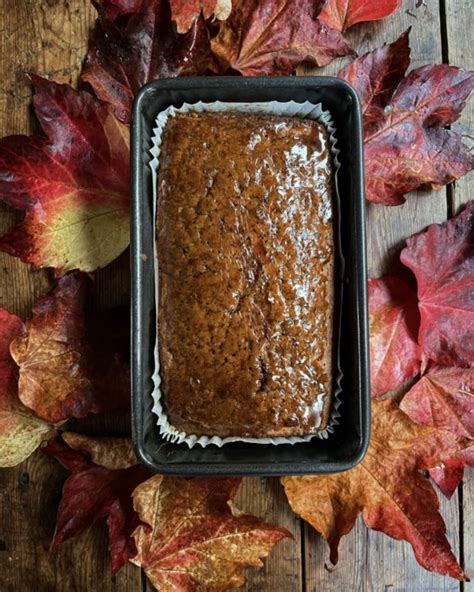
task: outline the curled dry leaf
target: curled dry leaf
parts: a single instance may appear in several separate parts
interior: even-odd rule
[[[452,552],[446,537],[446,528],[439,511],[439,502],[429,481],[421,474],[420,469],[435,466],[445,458],[452,458],[463,446],[450,431],[415,425],[399,408],[393,400],[372,402],[373,417],[371,441],[368,452],[360,464],[347,472],[325,476],[299,477],[284,477],[282,481],[292,509],[306,520],[323,535],[330,547],[330,558],[333,564],[337,564],[339,542],[342,536],[350,532],[358,515],[362,512],[365,524],[370,528],[381,531],[394,538],[408,541],[412,546],[418,563],[428,570],[462,580],[466,577]]]
[[[101,317],[92,323],[86,311],[86,300],[90,282],[85,273],[72,272],[61,279],[55,289],[38,300],[33,309],[33,318],[26,323],[26,334],[15,338],[11,345],[11,353],[19,367],[19,397],[26,406],[35,411],[38,416],[51,422],[60,422],[72,417],[83,417],[89,413],[97,413],[126,406],[129,400],[129,369],[115,349],[113,331],[103,332]]]
[[[0,308],[0,467],[12,467],[22,462],[44,441],[51,437],[54,432],[53,426],[37,418],[21,402],[18,397],[18,370],[10,354],[10,343],[16,338],[24,334],[25,328],[20,318]]]
[[[205,590],[211,592],[241,586],[245,581],[243,567],[251,565],[261,567],[261,558],[267,556],[275,544],[285,537],[291,536],[286,529],[266,523],[255,517],[238,513],[230,505],[242,480],[237,478],[199,478],[191,479],[155,476],[138,487],[134,493],[134,506],[145,525],[138,527],[134,534],[138,554],[131,561],[142,567],[152,583],[161,592]]]
[[[400,386],[419,372],[420,368],[420,350],[416,341],[419,323],[416,295],[412,289],[403,281],[395,277],[386,277],[378,279],[369,279],[369,306],[371,385],[372,395],[376,397],[381,395]]]
[[[112,0],[102,0],[97,6],[99,14],[91,39],[88,52],[81,75],[83,80],[90,83],[99,98],[111,104],[117,117],[124,122],[129,122],[133,97],[144,84],[157,78],[184,75],[194,75],[203,74],[209,67],[211,59],[209,36],[203,17],[199,17],[194,21],[189,32],[183,35],[177,33],[171,19],[170,6],[166,0],[151,0],[147,2],[128,2]]]
[[[94,398],[86,372],[86,358],[83,354],[86,348],[85,303],[89,280],[86,275],[78,272],[63,277],[54,291],[39,299],[33,308],[34,317],[26,323],[25,335],[18,337],[12,342],[10,351],[19,368],[19,396],[22,402],[44,419],[55,422],[60,422],[71,416],[84,417],[91,407]]]
[[[340,31],[344,31],[355,24],[360,22],[380,20],[392,14],[401,5],[401,0],[326,0],[323,8],[318,18],[329,27]]]
[[[43,451],[48,455],[53,456],[71,472],[63,487],[63,493],[58,512],[54,543],[58,544],[82,533],[94,523],[98,518],[106,516],[109,530],[109,550],[111,555],[113,573],[117,572],[137,551],[131,534],[139,524],[139,519],[133,508],[132,493],[136,486],[150,477],[150,473],[134,460],[131,441],[126,438],[90,438],[73,434],[64,434],[64,440],[59,437],[50,441]]]
[[[212,50],[219,61],[219,73],[234,69],[244,75],[280,75],[292,73],[302,61],[309,60],[320,66],[327,64],[336,57],[352,54],[352,51],[340,32],[328,28],[316,18],[319,3],[312,0],[302,0],[296,3],[289,0],[233,0],[231,13],[227,20],[219,25],[218,35],[211,41]]]
[[[418,341],[426,356],[442,365],[474,366],[474,300],[472,296],[474,289],[474,201],[471,201],[459,215],[443,224],[433,224],[425,231],[414,235],[407,240],[407,247],[401,252],[401,261],[410,268],[416,277],[421,320]]]
[[[215,18],[220,21],[226,20],[229,16],[231,12],[232,8],[232,0],[217,0],[214,5],[213,14]],[[205,12],[203,16],[206,16]],[[202,1],[198,0],[196,1]]]
[[[13,207],[25,211],[25,219],[0,239],[0,249],[20,258],[36,267],[53,267],[58,275],[74,268],[92,271],[108,264],[128,246],[129,238],[129,130],[115,118],[108,108],[88,93],[32,76],[35,89],[34,103],[35,113],[46,136],[10,136],[0,140],[0,198]]]
[[[126,438],[109,437],[93,438],[80,434],[69,432],[63,432],[62,437],[63,441],[71,448],[90,455],[91,461],[96,465],[112,470],[117,470],[126,469],[138,464],[130,439]]]
[[[194,22],[202,12],[205,20],[212,16],[219,20],[225,20],[231,12],[232,4],[232,0],[170,0],[171,12],[171,17],[176,22],[178,33],[186,33],[191,27]]]
[[[405,32],[398,41],[388,46],[363,55],[339,73],[339,77],[350,82],[361,95],[364,114],[366,181],[367,199],[388,205],[396,205],[404,202],[404,194],[419,187],[430,187],[436,189],[462,176],[474,168],[474,156],[456,133],[444,128],[457,120],[474,85],[474,74],[452,66],[445,65],[425,66],[415,69],[403,78],[408,52],[408,36]]]

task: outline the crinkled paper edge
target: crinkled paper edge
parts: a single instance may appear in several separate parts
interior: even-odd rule
[[[150,167],[152,171],[154,238],[155,304],[158,312],[159,281],[156,232],[157,174],[163,133],[167,120],[179,113],[194,112],[237,112],[299,117],[314,120],[324,124],[329,134],[329,140],[335,168],[335,196],[336,202],[335,213],[338,231],[336,238],[337,255],[339,268],[337,274],[339,293],[338,327],[336,369],[337,375],[331,404],[332,406],[329,420],[325,429],[317,433],[306,436],[255,438],[245,437],[198,436],[180,431],[170,424],[162,404],[160,386],[161,382],[158,340],[159,330],[154,351],[155,366],[152,379],[154,386],[152,393],[154,403],[152,411],[156,416],[160,434],[165,440],[175,443],[185,443],[191,448],[197,444],[203,447],[212,444],[220,447],[227,443],[240,442],[263,444],[293,444],[307,442],[314,438],[327,439],[339,422],[340,414],[339,409],[341,402],[340,398],[342,373],[340,367],[340,354],[342,299],[342,284],[344,261],[341,248],[340,225],[340,199],[338,187],[338,172],[340,168],[339,151],[336,146],[336,131],[329,111],[324,111],[321,104],[314,104],[307,101],[303,103],[290,102],[229,103],[218,101],[207,103],[201,101],[194,104],[184,103],[179,109],[172,106],[159,113],[156,118],[156,126],[153,130]]]

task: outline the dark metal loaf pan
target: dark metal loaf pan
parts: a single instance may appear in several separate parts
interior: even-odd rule
[[[131,219],[132,315],[132,376],[133,438],[136,452],[141,462],[154,472],[185,475],[248,475],[319,474],[347,470],[360,462],[368,446],[370,426],[370,402],[367,317],[365,209],[361,112],[357,95],[347,83],[332,77],[267,77],[263,78],[237,77],[189,77],[159,80],[148,84],[140,90],[134,102],[132,125],[132,215]],[[172,105],[179,107],[185,102],[216,101],[233,102],[288,101],[322,103],[323,107],[331,112],[336,127],[340,157],[339,189],[341,200],[341,223],[342,249],[346,264],[343,277],[342,333],[340,358],[343,374],[339,425],[327,440],[314,439],[307,443],[291,445],[269,445],[238,443],[189,449],[187,445],[169,443],[161,439],[152,410],[152,393],[153,353],[156,336],[156,317],[154,290],[152,191],[149,164],[150,138],[157,113]]]

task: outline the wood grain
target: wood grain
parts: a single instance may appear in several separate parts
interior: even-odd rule
[[[141,590],[141,572],[131,564],[121,571],[115,583],[111,581],[105,524],[98,525],[77,539],[50,551],[58,502],[66,472],[54,461],[37,452],[19,468],[0,471],[0,592],[137,592]],[[32,71],[60,82],[75,83],[86,47],[89,28],[95,18],[95,13],[88,0],[50,0],[34,1],[0,0],[0,135],[34,132],[34,122],[30,115],[31,87],[23,72]],[[51,287],[51,279],[46,272],[35,272],[18,260],[0,252],[0,305],[17,314],[27,316],[35,299]],[[103,306],[128,302],[127,262],[122,259],[99,274],[97,304]],[[128,430],[129,420],[122,417],[87,421],[92,432]],[[17,214],[4,208],[0,209],[0,234],[18,219]]]
[[[325,567],[327,552],[320,538],[307,530],[305,541],[307,590],[329,591],[348,589],[381,591],[444,590],[460,590],[458,582],[422,570],[416,562],[409,544],[396,541],[374,531],[366,531],[360,520],[354,530],[341,545],[340,564],[331,574]],[[403,206],[391,207],[370,204],[368,210],[368,255],[369,275],[373,277],[388,272],[396,260],[405,238],[433,223],[445,221],[448,213],[447,195],[445,188],[436,192],[412,192]],[[443,25],[438,3],[406,0],[396,14],[384,21],[356,27],[348,33],[349,41],[359,54],[394,40],[411,25],[410,43],[412,50],[412,68],[429,63],[441,63],[443,59],[441,30]],[[441,499],[441,511],[449,527],[449,538],[455,552],[459,557],[459,501],[456,493],[451,502]],[[344,61],[337,64],[331,64],[327,70],[332,74],[338,71]]]
[[[340,547],[340,561],[336,569],[329,563],[329,554],[327,545],[320,535],[309,525],[305,523],[305,543],[304,547],[305,559],[305,574],[306,592],[313,592],[366,591],[367,585],[368,571],[367,567],[368,531],[359,517],[352,531],[341,540]]]
[[[115,584],[111,584],[105,525],[98,525],[79,538],[51,551],[49,547],[54,528],[55,514],[65,473],[55,462],[38,452],[19,468],[0,472],[0,592],[138,592],[145,588],[151,592],[138,569],[129,565],[121,571]],[[361,520],[341,544],[341,562],[332,574],[326,569],[327,549],[320,537],[307,525],[303,526],[290,510],[276,479],[247,479],[239,493],[238,504],[242,509],[288,528],[295,538],[278,546],[261,571],[248,570],[248,584],[243,590],[265,592],[405,591],[409,592],[459,590],[458,582],[424,572],[415,561],[410,546],[366,530]],[[29,133],[35,128],[30,113],[31,88],[22,72],[33,71],[61,82],[75,82],[87,44],[87,35],[95,16],[88,0],[0,0],[0,134]],[[409,26],[413,26],[411,37],[414,66],[445,60],[472,68],[472,51],[469,46],[472,11],[470,0],[441,0],[441,13],[437,1],[406,0],[396,15],[385,21],[355,27],[349,34],[350,41],[360,53],[394,39]],[[469,198],[468,180],[460,180],[449,192],[449,203],[446,191],[412,193],[404,206],[393,208],[370,206],[368,215],[369,233],[369,266],[371,276],[383,273],[395,258],[406,237],[433,222],[440,222]],[[45,272],[34,272],[16,259],[0,252],[0,305],[23,316],[27,315],[35,298],[51,286],[51,278]],[[99,309],[129,302],[129,268],[127,252],[116,262],[97,274],[95,306]],[[467,568],[474,575],[474,531],[471,517],[474,512],[474,479],[470,476],[462,490],[463,553]],[[127,432],[129,417],[124,413],[110,417],[92,418],[72,424],[75,429],[92,434]],[[450,502],[442,501],[442,512],[449,526],[449,537],[456,553],[459,548],[459,500],[456,494]],[[472,107],[454,127],[472,138]],[[19,216],[0,208],[0,233],[9,227]],[[319,73],[331,74],[339,69],[344,60],[340,60]],[[442,30],[447,41],[443,53]],[[302,68],[301,72],[315,72]]]
[[[472,25],[474,18],[474,7],[471,0],[446,0],[442,4],[445,12],[446,22],[446,56],[448,63],[464,67],[469,70],[474,70],[474,62]],[[465,570],[471,578],[471,582],[462,584],[462,589],[467,592],[474,592],[474,548],[474,470],[468,469],[461,489],[462,541],[462,554]],[[474,194],[471,188],[474,178],[474,174],[470,173],[453,184],[449,191],[451,210],[455,214],[466,202],[474,198]],[[474,105],[472,99],[464,110],[460,119],[451,128],[462,135],[467,145],[474,147]]]
[[[466,592],[474,592],[474,522],[473,518],[474,514],[474,469],[468,468],[466,472],[461,492],[462,498],[462,505],[461,507],[463,519],[462,529],[463,545],[463,557],[464,569],[472,581],[462,584],[462,589]]]
[[[448,213],[446,191],[443,187],[440,191],[420,191],[412,192],[403,206],[389,208],[373,204],[369,205],[369,275],[376,276],[388,272],[404,243],[405,238],[433,223],[445,221]],[[459,590],[459,582],[420,569],[410,547],[407,543],[398,542],[373,531],[369,531],[367,550],[367,590],[383,590],[388,589],[392,591],[415,590],[450,591]],[[441,63],[443,59],[441,37],[442,20],[438,4],[433,2],[422,3],[415,0],[408,0],[402,4],[401,8],[390,20],[390,25],[394,30],[394,38],[411,25],[410,43],[412,60],[411,69],[428,63]],[[459,557],[459,515],[457,493],[450,502],[441,498],[441,512],[449,527],[449,539],[455,554]],[[381,45],[383,38],[392,38],[384,33],[375,45]]]
[[[461,66],[468,70],[474,70],[473,33],[474,6],[471,0],[446,0],[444,8],[446,19],[446,61],[453,65]],[[470,173],[452,184],[450,188],[450,195],[452,199],[453,212],[457,212],[460,206],[474,197],[471,187],[474,179],[474,173]],[[474,149],[474,105],[472,99],[466,106],[460,119],[451,128],[462,135],[466,144]]]
[[[262,570],[247,570],[248,581],[247,586],[242,590],[255,591],[285,591],[302,592],[301,522],[291,510],[286,500],[285,495],[278,479],[258,478],[247,478],[240,490],[237,499],[237,506],[247,513],[255,514],[269,522],[278,524],[288,529],[293,536],[294,540],[286,539],[278,545],[267,559]]]

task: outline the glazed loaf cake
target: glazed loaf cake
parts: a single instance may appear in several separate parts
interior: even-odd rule
[[[157,209],[157,246],[159,274],[158,338],[163,406],[171,425],[187,434],[252,437],[311,435],[327,426],[332,390],[334,280],[333,175],[326,128],[317,122],[289,117],[215,113],[181,113],[168,119],[164,132],[158,174]]]

